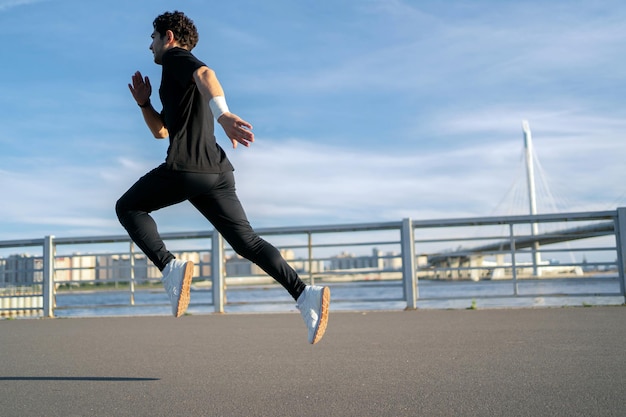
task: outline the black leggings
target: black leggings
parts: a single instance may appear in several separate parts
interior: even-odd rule
[[[283,258],[276,248],[258,236],[251,227],[241,204],[236,194],[234,176],[232,171],[217,174],[195,173],[169,170],[162,164],[141,178],[117,201],[116,208],[117,216],[131,238],[155,265],[161,270],[175,257],[167,250],[157,230],[157,225],[149,214],[153,211],[188,200],[205,216],[238,254],[256,264],[283,286],[296,301],[305,288],[305,284]]]

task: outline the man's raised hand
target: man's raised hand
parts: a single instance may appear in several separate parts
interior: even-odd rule
[[[132,77],[132,86],[129,82],[128,86],[131,93],[137,104],[141,106],[146,104],[149,101],[152,91],[151,85],[148,77],[146,75],[145,79],[138,70]]]

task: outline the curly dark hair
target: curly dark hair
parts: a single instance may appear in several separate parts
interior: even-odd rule
[[[166,12],[158,16],[153,22],[153,28],[163,37],[169,29],[173,32],[175,40],[179,43],[181,47],[191,50],[196,46],[199,38],[196,26],[193,21],[182,12],[176,11],[172,12]]]

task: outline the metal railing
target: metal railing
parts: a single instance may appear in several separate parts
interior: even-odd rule
[[[408,309],[418,308],[418,303],[446,300],[516,299],[534,297],[617,297],[623,303],[626,299],[624,264],[626,257],[626,207],[611,211],[415,221],[409,218],[396,222],[269,228],[256,230],[271,241],[306,282],[311,284],[320,282],[333,287],[333,305],[351,305],[397,303]],[[30,315],[55,316],[55,311],[74,308],[128,307],[164,306],[167,300],[137,302],[135,295],[160,291],[158,270],[139,253],[126,235],[60,238],[48,235],[42,239],[0,241],[0,251],[37,250],[40,254],[19,256],[14,254],[0,258],[0,315]],[[195,297],[190,306],[210,306],[214,312],[224,312],[226,307],[294,303],[281,293],[275,298],[242,300],[241,294],[261,288],[267,291],[279,286],[244,260],[238,259],[216,231],[162,234],[174,254],[195,257],[196,269],[194,288],[200,295],[211,292],[210,302],[201,302],[208,297]],[[57,298],[67,295],[101,294],[126,293],[125,301],[101,304],[57,305]],[[573,282],[578,287],[574,290],[567,289]],[[108,244],[114,249],[100,250]],[[237,264],[244,272],[233,270]]]

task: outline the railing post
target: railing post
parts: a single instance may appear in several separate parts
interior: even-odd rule
[[[55,253],[54,236],[50,235],[44,238],[43,247],[43,269],[42,273],[43,285],[43,317],[54,318],[54,259]]]
[[[417,307],[418,292],[415,263],[415,250],[414,233],[412,221],[409,217],[402,220],[401,239],[402,271],[404,294],[407,305],[406,310],[415,310]]]
[[[223,239],[221,235],[215,230],[212,236],[211,263],[212,277],[212,291],[214,308],[216,313],[224,313],[224,258]]]
[[[516,253],[516,242],[514,232],[514,227],[513,223],[510,223],[509,226],[510,251],[511,255],[511,265],[513,288],[514,295],[518,297],[518,292],[519,290],[517,280],[517,276]]]
[[[315,284],[313,272],[313,253],[312,238],[312,234],[310,231],[307,233],[308,237],[308,260],[309,278],[310,284],[311,286]]]
[[[622,207],[617,209],[617,216],[615,226],[615,237],[616,239],[618,270],[620,286],[620,292],[626,304],[626,230],[626,208]]]
[[[130,280],[129,284],[130,296],[130,305],[135,306],[135,259],[134,242],[131,240],[129,249],[130,261]]]

